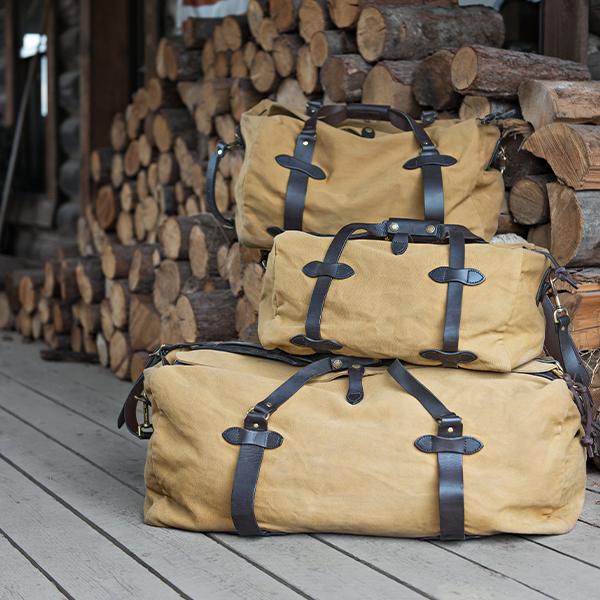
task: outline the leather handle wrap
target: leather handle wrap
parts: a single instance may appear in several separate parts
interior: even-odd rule
[[[226,227],[231,228],[235,228],[235,221],[222,215],[216,205],[215,192],[215,182],[218,166],[222,158],[226,155],[231,147],[220,140],[217,145],[217,149],[211,154],[208,164],[206,175],[206,188],[207,204],[214,217]]]

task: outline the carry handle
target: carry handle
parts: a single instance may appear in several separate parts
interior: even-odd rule
[[[216,204],[215,189],[216,175],[219,163],[231,148],[242,144],[238,139],[236,142],[228,144],[221,141],[218,142],[216,150],[211,155],[208,164],[206,174],[206,192],[207,204],[214,217],[227,228],[233,229],[235,225],[234,219],[225,217],[219,210]]]

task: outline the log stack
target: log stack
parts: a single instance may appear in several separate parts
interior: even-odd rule
[[[474,118],[515,110],[511,117],[496,121],[501,131],[500,156],[493,165],[504,170],[506,196],[497,232],[514,241],[523,238],[549,249],[583,281],[579,291],[562,289],[564,300],[575,316],[571,326],[580,348],[600,345],[598,318],[598,281],[583,280],[600,262],[597,205],[600,199],[599,89],[583,64],[503,49],[504,27],[498,12],[481,6],[458,7],[456,0],[432,0],[391,2],[331,0],[250,0],[247,14],[223,19],[187,19],[181,38],[162,38],[156,54],[156,77],[136,92],[130,105],[114,116],[110,132],[111,147],[95,149],[91,157],[94,202],[79,219],[79,258],[47,263],[43,273],[13,271],[0,295],[0,327],[16,326],[25,336],[43,336],[51,346],[95,355],[121,378],[137,378],[152,350],[162,343],[228,339],[257,340],[257,311],[262,286],[264,253],[243,247],[207,213],[205,189],[206,161],[220,139],[232,143],[242,114],[266,97],[302,110],[309,99],[330,103],[357,102],[387,104],[418,119],[424,109],[438,111],[440,118]],[[235,212],[234,188],[242,166],[243,152],[235,148],[220,162],[216,183],[216,202],[221,212]]]

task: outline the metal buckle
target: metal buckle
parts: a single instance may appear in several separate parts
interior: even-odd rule
[[[167,344],[162,344],[159,348],[152,352],[149,356],[161,356],[161,355],[165,349],[171,347]],[[138,398],[137,395],[136,398]],[[145,396],[145,391],[144,394]]]
[[[262,413],[257,411],[255,413],[257,416],[265,418],[266,421],[268,421],[271,414],[270,412],[265,414]],[[248,416],[255,411],[256,407],[257,406],[253,406],[249,408],[247,412],[247,416]]]
[[[150,402],[147,397],[145,390],[138,396],[134,396],[135,399],[143,403],[143,412],[144,422],[138,426],[137,436],[141,439],[143,439],[143,433],[148,432],[151,434],[153,433],[153,426],[149,419],[149,410]]]
[[[559,278],[555,277],[555,278],[550,279],[550,285],[553,297],[554,297],[556,307],[553,313],[553,316],[555,324],[558,324],[558,316],[561,314],[569,316],[568,310],[561,305],[559,298],[558,293],[555,286],[555,281]]]

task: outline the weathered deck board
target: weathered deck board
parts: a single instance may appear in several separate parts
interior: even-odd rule
[[[166,597],[221,599],[364,598],[428,598],[440,600],[471,598],[531,600],[544,597],[572,599],[584,590],[596,590],[600,581],[600,494],[600,473],[591,470],[582,519],[571,533],[561,536],[503,536],[460,543],[449,543],[326,534],[247,539],[228,534],[204,534],[144,526],[142,519],[143,477],[146,443],[116,429],[116,418],[129,387],[98,366],[48,363],[38,360],[39,345],[0,341],[0,477],[10,477],[3,489],[12,489],[13,479],[33,502],[21,502],[10,514],[22,515],[26,523],[45,522],[47,535],[35,537],[32,524],[19,534],[26,553],[33,552],[42,557],[52,578],[69,571],[53,548],[52,536],[65,531],[61,523],[79,523],[65,539],[67,543],[73,535],[92,536],[100,542],[86,545],[89,559],[111,560],[114,552],[122,556],[128,569],[145,572],[145,589],[167,589]],[[69,567],[83,570],[85,577],[66,591],[75,598],[128,597],[126,593],[112,593],[123,583],[112,574],[96,582],[94,566],[77,564]],[[30,576],[31,581],[47,579],[10,545],[10,555]],[[56,598],[25,590],[15,597]],[[1,505],[21,500],[11,492],[10,498],[0,496]],[[0,538],[0,561],[8,542]],[[3,508],[0,512],[0,530],[6,513]],[[39,504],[43,511],[29,515]],[[89,586],[85,594],[79,590],[84,584]]]
[[[65,600],[65,596],[59,591],[57,587],[34,566],[31,561],[16,548],[0,533],[0,562],[1,566],[0,587],[0,597],[7,600],[12,599],[42,598],[46,600]]]
[[[139,598],[139,592],[143,589],[145,598],[160,600],[179,599],[179,594],[159,580],[154,580],[152,586],[147,586],[148,577],[147,570],[124,553],[117,547],[3,460],[0,460],[0,504],[2,508],[0,524],[5,536],[12,540],[73,597],[80,598]],[[88,595],[91,588],[95,590],[94,596]]]
[[[442,600],[463,600],[467,598],[484,598],[488,600],[515,598],[522,600],[541,600],[545,596],[509,578],[475,564],[430,543],[419,540],[399,540],[391,538],[352,536],[329,534],[320,534],[316,537],[369,564],[426,593],[431,597]]]

